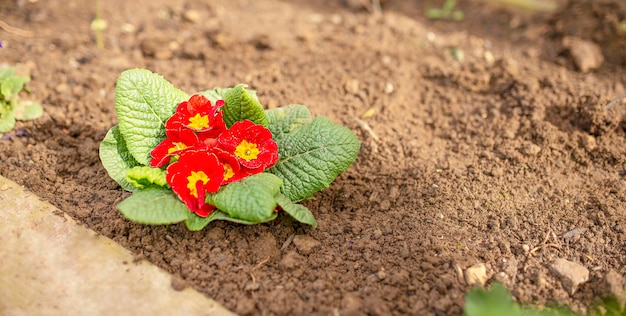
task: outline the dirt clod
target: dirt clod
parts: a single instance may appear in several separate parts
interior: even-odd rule
[[[589,280],[589,271],[585,267],[578,263],[559,258],[555,260],[550,264],[550,268],[553,273],[559,278],[564,287],[568,293],[573,294],[577,289],[579,285]]]

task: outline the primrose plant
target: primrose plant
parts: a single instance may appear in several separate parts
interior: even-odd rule
[[[40,117],[43,113],[43,109],[39,103],[32,101],[20,100],[19,93],[25,90],[24,85],[30,81],[30,77],[24,76],[18,76],[14,74],[16,68],[12,67],[0,69],[0,136],[5,133],[13,129],[17,120],[32,120]]]
[[[116,84],[115,108],[119,124],[110,129],[100,146],[100,158],[109,175],[123,188],[134,193],[117,205],[118,210],[130,220],[145,224],[168,224],[184,222],[189,230],[200,230],[213,220],[225,220],[243,224],[254,224],[274,220],[282,210],[298,221],[316,227],[317,223],[309,209],[297,202],[309,198],[316,192],[326,187],[355,161],[361,144],[350,129],[335,124],[323,116],[313,117],[304,105],[292,105],[265,111],[255,93],[242,84],[229,88],[217,88],[189,95],[176,88],[159,75],[143,69],[132,69],[122,73]]]

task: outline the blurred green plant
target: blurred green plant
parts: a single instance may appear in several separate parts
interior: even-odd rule
[[[464,19],[464,15],[463,11],[459,10],[453,10],[456,4],[456,0],[446,0],[442,7],[443,8],[431,8],[427,10],[426,15],[427,18],[435,20],[436,19],[442,19],[447,20],[460,21]]]
[[[467,294],[464,309],[464,316],[498,316],[502,315],[513,316],[575,316],[576,314],[567,308],[560,306],[551,306],[540,309],[530,306],[523,306],[514,302],[510,292],[503,284],[497,282],[492,284],[489,290],[479,288],[475,288]],[[588,315],[619,316],[626,315],[626,306],[623,306],[617,298],[613,297],[605,298],[600,304],[595,305],[588,310]]]
[[[97,46],[99,50],[104,48],[103,31],[107,28],[108,24],[105,20],[101,18],[101,0],[96,0],[96,8],[95,17],[90,26],[95,33]]]
[[[0,135],[11,130],[14,126],[17,120],[32,120],[38,118],[44,113],[40,103],[31,101],[24,101],[19,99],[19,93],[23,91],[28,92],[23,86],[30,81],[30,77],[24,76],[18,76],[14,75],[15,69],[14,67],[0,69]]]
[[[626,19],[621,21],[620,22],[618,28],[618,33],[621,35],[626,35]]]
[[[503,315],[512,316],[575,316],[573,312],[560,308],[548,308],[541,310],[520,305],[514,302],[510,293],[506,287],[499,283],[494,283],[488,291],[481,288],[474,289],[467,294],[464,309],[465,316],[499,316]]]

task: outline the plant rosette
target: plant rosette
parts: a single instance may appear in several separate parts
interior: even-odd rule
[[[33,120],[42,116],[43,112],[41,105],[37,102],[22,100],[19,97],[20,92],[27,91],[23,86],[30,81],[30,77],[24,76],[18,76],[14,74],[15,67],[0,68],[0,137],[4,133],[11,131],[14,127],[17,120]]]
[[[348,128],[333,123],[324,116],[313,117],[304,105],[291,105],[265,111],[255,93],[242,84],[229,88],[217,88],[190,95],[176,88],[161,76],[144,69],[131,69],[122,73],[116,84],[115,109],[119,123],[108,131],[100,146],[100,158],[110,177],[132,194],[116,206],[127,219],[138,223],[157,225],[184,222],[189,230],[198,231],[214,220],[224,220],[244,224],[262,223],[275,219],[280,211],[284,211],[297,221],[316,227],[317,223],[311,211],[297,202],[310,198],[316,192],[328,187],[334,179],[355,161],[360,149],[360,142]]]

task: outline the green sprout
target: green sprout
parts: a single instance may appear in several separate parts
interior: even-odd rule
[[[96,41],[98,49],[103,49],[104,47],[103,36],[102,32],[108,27],[107,21],[101,18],[101,0],[96,0],[96,8],[95,17],[90,26],[95,33],[96,37]]]
[[[460,21],[464,19],[464,15],[463,11],[459,10],[453,10],[456,4],[456,0],[446,0],[442,7],[443,8],[433,8],[429,9],[426,13],[426,17],[433,20],[438,19],[443,19],[447,20]]]
[[[15,69],[14,67],[0,69],[0,134],[12,130],[17,120],[32,120],[38,118],[43,114],[43,109],[39,103],[31,101],[23,101],[19,99],[19,92],[24,91],[29,92],[24,88],[24,84],[30,81],[30,77],[24,76],[18,76],[14,75]]]

